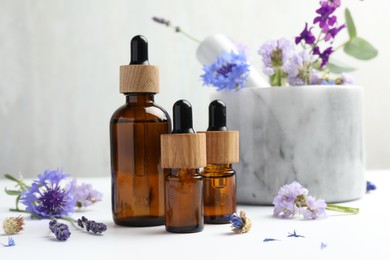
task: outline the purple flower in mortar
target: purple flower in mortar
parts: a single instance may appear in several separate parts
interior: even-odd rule
[[[302,31],[300,35],[295,38],[295,44],[299,44],[302,40],[304,40],[306,44],[312,44],[314,43],[316,39],[312,33],[311,31],[312,27],[309,29],[308,30],[308,25],[309,24],[305,23],[305,27],[303,31]]]
[[[60,170],[46,170],[43,174],[39,174],[38,179],[33,182],[30,188],[25,192],[21,193],[21,197],[20,201],[27,206],[26,211],[31,213],[36,216],[44,218],[67,216],[69,213],[74,211],[75,200],[70,186],[61,187],[62,182],[68,175],[63,174]]]
[[[265,66],[263,72],[268,76],[274,75],[276,70],[279,69],[284,70],[284,66],[287,61],[291,56],[291,55],[294,50],[294,45],[289,39],[282,38],[278,40],[270,40],[266,42],[259,48],[258,53],[262,58],[262,60]]]
[[[321,3],[321,7],[315,11],[317,12],[315,13],[319,14],[313,21],[314,24],[319,23],[319,27],[323,29],[327,29],[332,26],[337,22],[337,18],[334,14],[332,17],[333,12],[335,11],[337,7],[332,3],[330,3],[327,1],[322,1]]]
[[[217,87],[217,90],[221,90],[225,89],[230,90],[237,90],[241,88],[245,83],[249,74],[249,64],[247,61],[246,56],[242,53],[237,53],[233,52],[223,52],[222,56],[218,56],[216,61],[210,65],[204,65],[203,69],[205,73],[201,76],[203,80],[204,85],[210,86],[211,85]]]
[[[321,52],[318,46],[313,49],[313,53],[314,55],[318,55],[321,59],[321,63],[320,67],[322,67],[326,65],[328,63],[330,55],[334,52],[333,51],[332,47],[330,47],[326,48],[323,52]]]

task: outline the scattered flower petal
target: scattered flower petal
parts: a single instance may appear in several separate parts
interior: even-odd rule
[[[1,244],[5,247],[12,247],[16,245],[14,239],[12,237],[8,237],[8,243],[6,244],[0,243]]]
[[[376,188],[376,185],[369,181],[367,181],[366,184],[366,192],[369,192],[373,190],[376,190],[377,186]]]
[[[265,242],[281,241],[278,239],[270,238],[266,238],[262,241]]]
[[[297,234],[295,230],[293,231],[295,232],[291,233],[289,232],[287,237],[300,237],[304,238],[304,236],[300,235]]]
[[[321,242],[321,246],[320,244],[321,250],[322,250],[326,248],[327,247],[327,243]]]

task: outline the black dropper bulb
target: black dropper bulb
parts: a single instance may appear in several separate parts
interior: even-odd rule
[[[209,125],[207,131],[226,131],[228,130],[226,126],[226,106],[224,102],[220,100],[215,100],[210,103],[209,108]]]
[[[186,100],[182,99],[175,102],[173,106],[173,129],[172,133],[196,133],[193,129],[192,114],[192,107],[190,103]]]
[[[149,65],[148,56],[148,43],[147,38],[141,35],[137,35],[132,38],[130,46],[131,51],[130,64],[130,65],[139,64],[145,65]]]

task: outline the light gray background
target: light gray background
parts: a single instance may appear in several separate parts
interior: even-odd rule
[[[261,71],[261,63],[256,51],[265,40],[283,37],[292,38],[301,32],[305,22],[311,22],[315,16],[314,10],[318,8],[317,0],[217,0],[164,0],[109,0],[0,0],[0,173],[20,174],[26,177],[35,176],[47,168],[60,168],[74,176],[109,176],[109,121],[112,114],[124,102],[124,98],[119,92],[119,66],[129,62],[129,41],[132,36],[143,33],[149,40],[151,63],[161,67],[161,93],[156,96],[156,102],[166,108],[170,114],[173,102],[184,97],[193,104],[195,130],[204,130],[207,126],[207,109],[210,90],[202,85],[200,78],[202,69],[195,55],[197,44],[161,25],[154,23],[151,19],[152,15],[164,17],[201,40],[207,36],[216,33],[224,33],[249,47],[251,63]],[[339,52],[335,57],[359,68],[352,74],[357,84],[365,88],[365,134],[367,169],[390,168],[390,101],[389,70],[390,50],[390,36],[389,1],[369,0],[343,0],[343,7],[349,7],[357,25],[358,34],[372,42],[379,50],[379,57],[369,62],[356,61]],[[336,40],[336,45],[346,40],[346,30]],[[344,19],[340,9],[340,19]]]

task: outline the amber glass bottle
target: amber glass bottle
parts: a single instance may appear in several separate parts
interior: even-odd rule
[[[204,214],[205,223],[218,224],[231,223],[225,215],[230,215],[236,212],[236,172],[232,167],[232,163],[238,162],[239,158],[238,149],[239,151],[239,135],[238,131],[228,131],[226,124],[226,107],[222,100],[215,100],[209,104],[209,126],[206,132],[207,154],[207,165],[202,172],[203,182]]]
[[[192,126],[192,109],[190,103],[185,100],[179,100],[174,104],[173,111],[173,124],[174,126],[172,134],[161,135],[161,153],[163,167],[171,169],[165,179],[165,190],[166,214],[165,227],[168,232],[181,233],[199,232],[203,230],[204,226],[203,186],[200,168],[206,166],[206,138],[205,134],[194,133]]]
[[[168,171],[161,168],[160,135],[169,133],[171,129],[171,123],[169,115],[165,110],[154,103],[154,95],[159,92],[158,77],[158,67],[149,65],[147,51],[147,40],[142,36],[135,36],[131,42],[131,61],[130,65],[121,66],[120,81],[120,92],[126,95],[126,103],[114,112],[111,118],[110,125],[111,165],[112,192],[111,196],[113,220],[117,225],[132,226],[150,226],[161,225],[165,224],[164,178]]]

